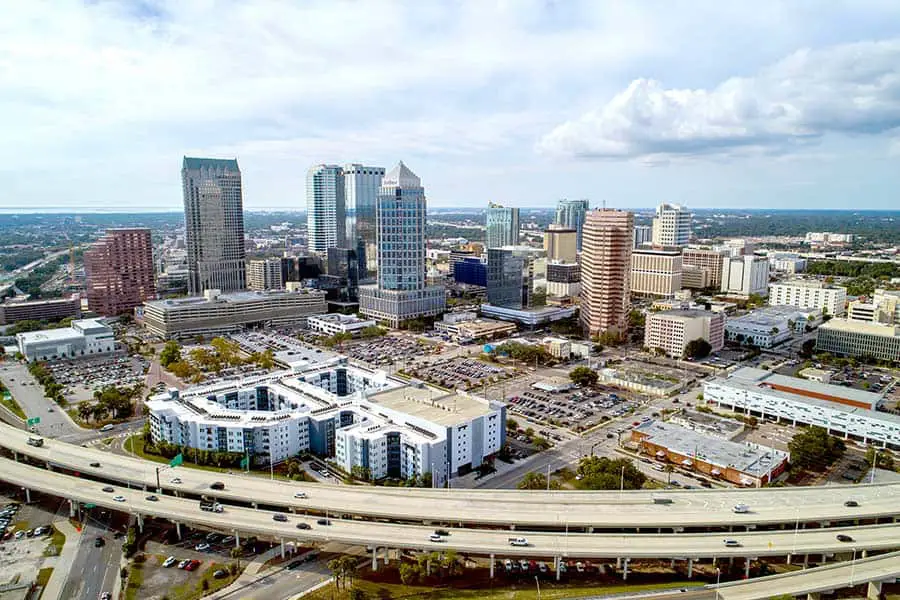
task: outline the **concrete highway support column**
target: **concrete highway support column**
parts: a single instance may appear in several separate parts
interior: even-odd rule
[[[182,538],[181,523],[179,522],[175,522],[177,536],[180,541]]]
[[[804,554],[803,565],[803,567],[801,568],[806,569],[808,566],[808,554]]]
[[[144,523],[144,519],[142,515],[138,514],[137,517],[137,522],[140,534],[141,533],[143,533]]]
[[[687,575],[688,579],[692,579],[693,569],[693,559],[689,557],[688,562],[688,568]]]
[[[749,578],[751,562],[751,558],[747,557],[745,560],[745,576],[744,574],[745,580]]]
[[[868,583],[867,590],[867,600],[879,600],[881,597],[882,586],[882,582],[878,581],[873,581]]]
[[[69,499],[69,514],[70,518],[74,518],[75,517],[76,509],[76,501]]]
[[[818,592],[812,592],[807,594],[807,600],[820,600],[821,594]]]
[[[53,470],[50,462],[48,461],[45,463],[46,465],[47,470],[52,472],[52,470]]]
[[[30,490],[31,489],[25,488],[24,489],[25,493],[26,503],[31,503]]]
[[[490,578],[492,579],[494,578],[495,560],[495,556],[494,554],[490,554]]]
[[[14,462],[18,462],[18,453],[17,451],[13,451]]]
[[[622,559],[621,557],[617,557],[616,560],[616,569],[621,569],[622,567]]]
[[[281,538],[280,543],[280,552],[282,560],[285,558],[285,543],[283,538]]]
[[[373,546],[372,551],[372,567],[371,567],[373,571],[377,571],[378,569],[378,548],[377,546]]]
[[[628,576],[628,567],[630,559],[629,558],[625,558],[623,562],[623,581],[626,581]]]
[[[234,531],[235,543],[235,547],[238,548],[240,547],[240,535],[238,531]]]
[[[867,550],[865,549],[864,548],[861,552],[861,558],[863,559],[867,558],[868,554]]]
[[[555,558],[554,556],[554,565],[555,571],[556,581],[560,581],[561,576],[560,569],[560,557],[556,556]]]

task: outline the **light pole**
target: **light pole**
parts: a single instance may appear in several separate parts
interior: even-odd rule
[[[853,550],[853,554],[851,564],[851,569],[849,581],[849,585],[852,586],[854,585],[855,566],[856,554],[857,549],[854,546]]]
[[[538,600],[542,599],[541,598],[541,594],[539,582],[539,578],[536,574],[534,577],[536,583],[537,589],[537,594]]]
[[[716,569],[717,576],[716,583],[715,600],[719,600],[719,587],[721,574],[721,570],[718,566]]]
[[[624,483],[625,465],[623,465],[621,469],[620,482],[620,493],[624,493]]]
[[[877,463],[878,457],[878,449],[875,447],[872,464],[872,469],[870,479],[870,484],[874,483],[877,466],[878,462]]]

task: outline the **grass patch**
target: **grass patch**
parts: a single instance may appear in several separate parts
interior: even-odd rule
[[[49,540],[50,543],[44,552],[44,556],[59,556],[65,543],[65,535],[59,531],[54,525],[52,529],[53,532]]]
[[[124,596],[125,600],[135,600],[139,598],[140,589],[143,583],[143,571],[144,563],[137,563],[133,561],[128,569],[128,576],[124,591]]]
[[[17,402],[5,391],[0,393],[0,403],[18,417],[23,420],[27,420],[27,416]]]
[[[101,441],[104,445],[108,446],[112,444],[115,438],[109,437],[101,440]]]
[[[230,585],[237,577],[237,575],[232,575],[228,565],[212,562],[202,574],[199,580],[190,580],[186,583],[171,589],[167,592],[167,597],[173,600],[198,600],[203,597],[213,593]],[[215,579],[212,574],[219,569],[227,570],[230,575],[221,579]]]
[[[50,579],[54,569],[51,567],[47,567],[39,570],[35,583],[40,587],[45,588]]]
[[[384,600],[395,598],[414,597],[418,600],[455,600],[460,599],[483,600],[537,600],[538,595],[533,581],[475,589],[437,588],[379,583],[356,579],[353,586],[365,592],[369,598],[377,598]],[[705,583],[694,581],[655,583],[630,585],[626,584],[598,585],[571,584],[541,581],[541,600],[561,600],[565,598],[622,593],[629,593],[698,587],[702,587]],[[331,583],[306,596],[307,600],[340,600],[349,599],[349,590],[343,589],[339,591]]]

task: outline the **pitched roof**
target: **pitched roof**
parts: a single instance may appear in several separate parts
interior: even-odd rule
[[[401,160],[398,165],[384,176],[381,184],[386,187],[394,186],[398,186],[402,188],[411,187],[421,187],[421,181]]]
[[[203,168],[212,169],[221,169],[239,171],[238,163],[236,159],[201,158],[193,157],[189,157],[185,156],[183,160],[183,169],[198,170]]]

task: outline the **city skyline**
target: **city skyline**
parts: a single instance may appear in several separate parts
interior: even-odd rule
[[[800,3],[698,4],[689,11],[637,2],[622,7],[586,2],[432,3],[397,12],[394,2],[373,1],[348,12],[341,2],[286,6],[259,0],[228,10],[156,1],[60,5],[20,3],[10,8],[0,29],[0,49],[13,58],[0,93],[6,144],[1,149],[8,185],[0,208],[105,210],[118,205],[117,190],[128,188],[131,210],[177,210],[181,198],[172,168],[182,155],[237,158],[243,169],[247,210],[296,209],[305,169],[316,163],[392,164],[401,156],[428,182],[432,207],[483,206],[490,201],[526,208],[551,206],[560,198],[585,198],[617,208],[652,207],[663,201],[702,208],[891,208],[900,182],[900,99],[896,84],[900,61],[900,5],[873,1],[823,7]],[[410,43],[367,44],[364,63],[351,40],[373,39],[388,26]],[[220,93],[225,85],[249,91],[240,95]],[[367,110],[357,110],[359,97],[368,97]]]

